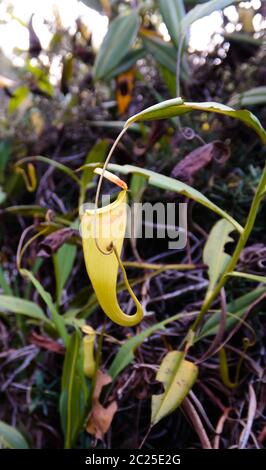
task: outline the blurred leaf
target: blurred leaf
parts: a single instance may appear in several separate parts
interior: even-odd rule
[[[266,288],[259,288],[252,291],[230,302],[227,306],[227,316],[225,330],[230,331],[234,326],[239,321],[251,304],[257,300],[261,295],[266,292]],[[213,313],[205,323],[196,341],[203,339],[204,337],[216,335],[218,330],[220,326],[220,320],[221,312],[219,311],[214,313]]]
[[[55,275],[56,283],[56,300],[58,306],[61,302],[62,292],[67,281],[72,271],[76,255],[77,249],[76,245],[65,244],[61,246],[57,252],[53,255],[53,259]]]
[[[18,87],[13,93],[13,94],[9,101],[8,108],[9,113],[12,113],[19,108],[21,104],[22,104],[29,94],[29,88],[25,85]]]
[[[244,278],[249,280],[258,282],[262,283],[266,283],[266,276],[254,275],[255,274],[246,273],[235,271],[227,274],[232,277],[239,277]]]
[[[199,103],[185,102],[180,98],[175,98],[175,99],[164,101],[148,108],[128,119],[125,125],[127,127],[135,122],[149,120],[164,119],[185,114],[195,110],[206,112],[212,112],[228,116],[233,118],[238,119],[251,128],[258,134],[262,141],[262,142],[266,144],[266,132],[257,117],[248,110],[234,110],[234,109],[222,104],[214,102],[205,102]]]
[[[198,375],[198,367],[193,363],[184,359],[184,353],[177,351],[170,351],[164,358],[156,375],[157,381],[162,382],[164,386],[164,391],[161,395],[152,395],[152,413],[151,422],[153,425],[159,422],[163,418],[173,412],[182,402],[192,387]]]
[[[132,68],[140,58],[141,60],[145,55],[145,49],[143,48],[139,48],[129,51],[128,53],[122,60],[104,79],[109,80]]]
[[[45,122],[43,117],[42,114],[39,109],[35,108],[32,108],[30,114],[30,122],[36,135],[39,136],[43,133],[45,126]]]
[[[174,74],[168,69],[162,65],[160,65],[160,68],[161,74],[167,87],[170,94],[170,96],[175,97],[176,95],[176,78]]]
[[[8,162],[11,156],[12,147],[10,142],[6,140],[2,139],[0,143],[0,182],[2,183],[4,180],[4,172],[6,168]]]
[[[161,39],[154,37],[142,36],[143,43],[145,47],[151,54],[157,62],[163,66],[168,70],[175,75],[176,71],[176,51],[172,44],[167,43]]]
[[[162,15],[165,24],[168,30],[170,36],[177,48],[179,43],[181,24],[181,20],[185,15],[186,13],[184,5],[183,0],[158,0],[159,9]]]
[[[61,422],[65,437],[65,448],[72,448],[77,438],[79,432],[83,424],[84,418],[85,407],[88,395],[85,377],[83,371],[82,365],[81,344],[81,333],[76,329],[72,334],[68,345],[64,361],[61,387],[60,404],[60,410]]]
[[[227,41],[235,43],[245,44],[245,43],[252,46],[252,45],[256,48],[257,48],[263,45],[263,38],[254,38],[252,35],[243,33],[242,32],[236,33],[238,32],[231,33],[227,33],[223,32],[222,34]]]
[[[66,346],[68,342],[68,334],[65,325],[63,317],[60,315],[52,301],[50,293],[46,291],[40,283],[33,274],[29,271],[25,269],[20,269],[20,273],[24,276],[30,280],[49,309],[51,313],[52,319],[55,327],[59,335],[62,339]]]
[[[228,103],[229,106],[250,106],[261,105],[266,104],[266,86],[263,86],[259,87],[253,88],[242,93],[236,94],[232,96]]]
[[[11,287],[10,287],[8,282],[5,276],[5,272],[0,263],[0,286],[4,294],[8,296],[12,296],[13,293]]]
[[[51,322],[38,305],[33,302],[16,297],[7,295],[0,295],[0,310],[6,311],[17,314],[21,314],[50,324]]]
[[[67,94],[69,90],[69,85],[72,79],[73,75],[73,56],[69,54],[63,59],[63,68],[61,82],[61,90],[63,94]]]
[[[228,235],[234,230],[233,225],[226,220],[222,219],[217,222],[213,227],[205,244],[203,252],[203,262],[208,265],[209,284],[207,292],[207,295],[212,291],[221,276],[224,272],[227,266],[231,259],[231,256],[224,251],[225,245],[229,242],[235,241]]]
[[[34,15],[32,14],[28,25],[29,35],[29,52],[31,57],[38,57],[42,49],[40,41],[33,27],[33,19]]]
[[[51,98],[54,94],[54,89],[49,80],[49,70],[45,70],[39,67],[32,65],[30,61],[27,61],[26,66],[28,72],[34,77],[35,81],[35,86],[32,86],[31,89],[34,93],[40,91],[45,95]]]
[[[88,165],[94,163],[100,163],[104,161],[109,145],[108,139],[104,139],[99,141],[95,144],[87,155],[83,164]],[[83,203],[85,198],[88,185],[92,182],[94,175],[94,167],[88,167],[83,169],[82,175],[80,179],[80,195],[79,206]]]
[[[102,14],[103,14],[103,8],[101,0],[81,0],[82,2],[83,3],[89,7],[97,11]]]
[[[120,15],[111,22],[110,26],[97,55],[94,67],[94,76],[95,80],[103,79],[116,67],[127,54],[136,39],[140,21],[137,11],[133,11],[127,15]]]
[[[79,178],[78,178],[73,170],[65,165],[55,160],[42,156],[37,155],[39,156],[26,157],[16,162],[16,166],[19,166],[27,162],[31,162],[40,161],[47,164],[52,166],[68,175],[71,178],[79,185],[80,183]]]
[[[29,449],[29,446],[27,442],[21,433],[14,427],[7,424],[2,421],[0,421],[0,443],[4,448],[13,449]]]
[[[235,2],[235,0],[211,0],[201,5],[197,5],[187,13],[181,22],[181,26],[183,33],[191,26],[191,24],[200,19],[212,13],[217,10],[223,9],[231,4]]]
[[[3,190],[1,184],[0,186],[0,206],[4,201],[5,203],[6,198],[6,194]]]
[[[149,185],[168,191],[172,191],[185,196],[198,202],[211,210],[230,222],[241,234],[244,229],[234,219],[219,207],[213,203],[205,196],[202,193],[183,182],[177,180],[157,173],[152,171],[141,168],[131,165],[125,165],[109,164],[108,167],[111,171],[116,171],[123,174],[136,173],[147,177]]]

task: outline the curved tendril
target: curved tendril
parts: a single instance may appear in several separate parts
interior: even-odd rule
[[[102,173],[99,180],[96,192],[95,203],[94,213],[93,220],[93,227],[95,244],[100,252],[105,255],[109,255],[113,252],[113,248],[110,249],[105,251],[100,247],[98,242],[97,235],[96,222],[96,218],[99,202],[100,193],[105,172],[112,156],[115,149],[117,145],[123,136],[127,129],[128,128],[124,128],[120,133],[113,144],[106,159],[102,169]]]

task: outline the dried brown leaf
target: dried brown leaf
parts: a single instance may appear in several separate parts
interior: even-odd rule
[[[179,179],[187,183],[192,184],[194,180],[195,175],[202,169],[212,162],[212,161],[219,165],[223,165],[227,161],[230,156],[230,150],[228,146],[224,143],[220,141],[214,141],[214,142],[201,146],[192,151],[175,166],[172,171],[171,176]]]
[[[44,239],[39,245],[39,249],[37,255],[37,256],[41,256],[46,258],[49,257],[59,249],[65,242],[78,236],[78,231],[70,228],[64,228],[59,230],[58,230],[50,234],[46,237]]]
[[[103,440],[104,436],[109,429],[113,419],[118,407],[116,401],[111,402],[106,408],[100,402],[100,397],[103,387],[108,384],[112,382],[112,378],[105,373],[99,370],[97,373],[96,383],[94,391],[93,400],[93,404],[91,414],[90,414],[86,429],[88,433],[99,439]]]

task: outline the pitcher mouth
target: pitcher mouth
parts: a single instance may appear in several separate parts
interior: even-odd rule
[[[115,209],[117,207],[124,202],[125,202],[126,198],[127,190],[122,190],[118,195],[115,201],[101,208],[93,209],[86,209],[84,215],[88,215],[92,216],[95,215],[104,214]]]

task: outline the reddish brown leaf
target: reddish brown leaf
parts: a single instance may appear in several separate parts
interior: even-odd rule
[[[59,249],[65,242],[78,236],[78,232],[76,230],[69,228],[65,228],[56,231],[50,234],[46,237],[44,239],[39,245],[39,249],[37,255],[37,256],[41,256],[46,258],[49,257]]]
[[[214,141],[214,142],[201,146],[197,148],[191,152],[176,165],[172,171],[171,176],[179,179],[190,184],[192,184],[195,176],[198,172],[212,162],[212,161],[221,166],[227,161],[230,156],[230,150],[228,146],[224,143],[220,141]]]
[[[65,348],[61,345],[57,343],[57,342],[50,339],[37,334],[37,333],[33,331],[30,335],[29,340],[30,343],[35,345],[43,349],[58,353],[63,355],[65,352]]]

